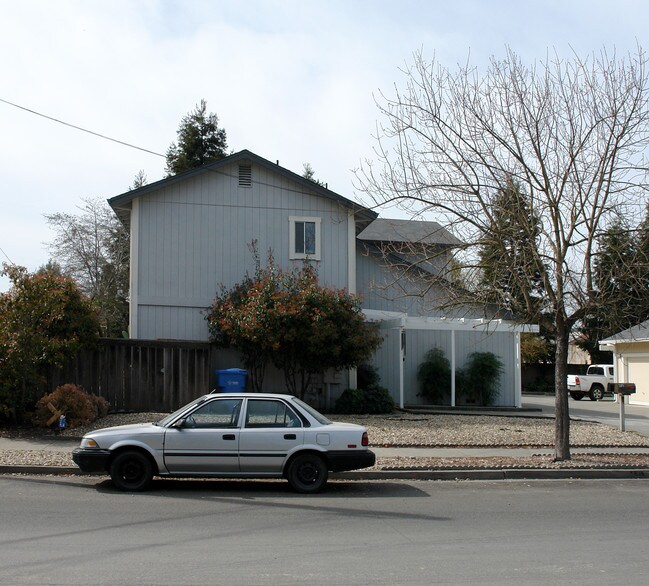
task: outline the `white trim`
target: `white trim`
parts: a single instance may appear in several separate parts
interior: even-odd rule
[[[451,330],[451,358],[450,362],[451,374],[451,406],[456,407],[456,341],[455,330]]]
[[[321,218],[317,217],[307,217],[289,216],[289,259],[294,260],[301,260],[306,259],[320,261],[321,259]],[[295,222],[309,222],[315,224],[315,254],[309,255],[310,254],[299,253],[295,252]]]
[[[138,312],[139,296],[138,292],[139,288],[138,272],[139,250],[139,199],[133,199],[130,216],[130,263],[129,286],[129,337],[136,340],[138,336]]]
[[[357,269],[356,264],[356,234],[355,215],[353,211],[349,209],[348,213],[347,232],[348,262],[348,292],[351,294],[356,294],[357,288],[357,278],[356,273]]]
[[[406,333],[403,327],[397,330],[399,334],[399,406],[402,410],[404,407],[404,397],[405,393],[404,382],[404,367],[406,355],[405,339]]]
[[[514,389],[516,400],[516,407],[521,408],[522,406],[522,378],[521,369],[522,365],[521,348],[521,332],[514,332],[514,363],[515,367],[514,374]]]
[[[363,313],[368,321],[380,322],[380,328],[389,328],[402,327],[406,329],[423,330],[439,330],[456,331],[483,330],[490,333],[501,332],[521,333],[526,332],[531,332],[535,333],[539,331],[539,326],[530,324],[524,324],[498,319],[493,320],[483,319],[454,318],[436,317],[410,316],[405,313],[377,310],[363,309]]]

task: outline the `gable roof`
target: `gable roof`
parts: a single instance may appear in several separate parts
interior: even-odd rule
[[[644,342],[649,341],[649,320],[646,321],[614,335],[601,341],[600,344],[609,345],[613,345],[617,342]]]
[[[358,239],[365,241],[392,243],[413,243],[431,245],[456,246],[463,243],[437,222],[430,221],[387,219],[377,218],[359,234]]]
[[[208,173],[215,173],[229,176],[233,176],[224,169],[230,165],[238,163],[249,163],[263,167],[274,173],[291,180],[310,192],[336,202],[345,207],[353,210],[363,219],[370,221],[374,220],[378,214],[332,191],[281,166],[244,149],[236,153],[194,169],[145,185],[108,199],[109,204],[124,223],[128,225],[132,201],[141,196],[192,178]],[[255,184],[254,177],[251,183]]]

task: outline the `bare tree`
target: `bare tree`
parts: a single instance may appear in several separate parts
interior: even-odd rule
[[[405,88],[393,97],[380,96],[378,104],[382,117],[375,148],[377,161],[367,161],[357,173],[359,187],[373,198],[376,204],[401,204],[413,213],[441,221],[466,244],[452,254],[471,290],[447,287],[447,306],[493,301],[494,287],[485,282],[479,250],[512,237],[511,232],[500,233],[502,223],[495,221],[494,202],[514,181],[530,208],[522,211],[517,231],[534,244],[523,257],[527,263],[513,269],[509,286],[521,294],[508,295],[509,309],[523,319],[544,325],[556,340],[556,410],[555,459],[570,459],[568,400],[566,374],[569,334],[597,299],[594,269],[598,237],[617,216],[641,212],[646,198],[646,165],[643,157],[649,138],[647,59],[640,46],[636,53],[621,58],[607,53],[563,60],[555,55],[531,66],[524,65],[514,52],[508,49],[503,60],[492,58],[484,74],[467,64],[452,71],[415,54],[412,67],[405,69]],[[441,286],[449,282],[430,273],[429,280]],[[538,222],[529,223],[530,210]],[[533,295],[529,283],[537,283]]]
[[[74,279],[85,294],[89,296],[99,316],[103,334],[109,337],[120,334],[127,328],[128,318],[129,253],[129,233],[103,199],[85,198],[77,214],[59,213],[45,215],[47,222],[56,231],[56,237],[48,246],[53,257],[65,273]]]

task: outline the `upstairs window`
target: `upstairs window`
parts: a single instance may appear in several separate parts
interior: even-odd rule
[[[292,259],[303,259],[320,260],[321,255],[320,234],[320,218],[306,217],[289,217],[289,237],[290,243],[289,257]]]

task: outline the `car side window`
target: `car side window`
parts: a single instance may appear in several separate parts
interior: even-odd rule
[[[285,403],[275,400],[253,399],[249,399],[247,403],[247,409],[245,427],[250,428],[272,428],[301,427],[301,422],[299,418]]]
[[[206,403],[202,405],[194,411],[185,419],[185,427],[206,428],[230,428],[237,427],[242,401],[241,399],[217,399]]]

